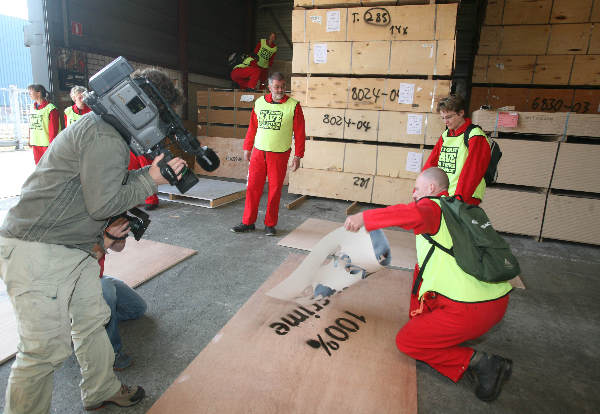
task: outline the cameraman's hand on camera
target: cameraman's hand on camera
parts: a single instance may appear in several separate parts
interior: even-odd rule
[[[125,246],[126,240],[114,240],[106,236],[106,233],[115,238],[126,237],[130,231],[129,222],[126,218],[120,217],[108,226],[105,230],[104,241],[104,245],[105,249],[109,248],[114,251],[119,252],[123,250]]]
[[[149,173],[154,182],[158,185],[165,184],[169,184],[168,180],[162,176],[158,163],[164,158],[164,154],[161,154],[154,159],[150,168]],[[174,158],[167,163],[173,170],[177,176],[178,179],[181,179],[181,174],[183,170],[187,167],[187,163],[181,158],[177,157],[178,158]]]

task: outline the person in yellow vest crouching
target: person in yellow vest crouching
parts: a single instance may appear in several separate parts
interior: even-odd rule
[[[45,87],[39,84],[32,84],[27,87],[31,99],[34,101],[29,118],[29,145],[33,151],[34,159],[36,166],[52,141],[57,136],[60,131],[59,115],[56,106],[48,101],[48,93]]]
[[[428,199],[429,196],[448,197],[449,180],[444,171],[435,167],[423,171],[417,178],[413,194],[414,202],[365,211],[348,217],[345,223],[345,229],[356,232],[363,226],[369,231],[392,226],[398,226],[416,233],[417,264],[414,273],[409,316],[409,320],[397,334],[396,343],[398,349],[413,358],[424,362],[453,381],[458,382],[466,372],[477,380],[476,396],[483,401],[492,401],[497,398],[505,381],[510,377],[512,370],[512,361],[497,355],[491,355],[461,344],[481,336],[502,320],[507,308],[511,286],[508,282],[489,283],[481,281],[462,270],[454,257],[440,249],[435,249],[427,262],[426,257],[431,245],[423,235],[430,235],[432,239],[448,249],[452,248],[453,242],[440,207],[440,199]],[[426,263],[419,278],[420,268]]]
[[[265,214],[265,235],[274,236],[276,232],[280,199],[289,158],[291,153],[292,135],[295,143],[295,155],[290,168],[293,172],[300,166],[300,160],[304,154],[305,142],[306,138],[304,116],[299,102],[285,94],[285,78],[280,72],[273,72],[268,79],[270,93],[256,100],[243,146],[245,160],[250,162],[249,167],[245,206],[242,222],[230,229],[237,233],[255,230],[255,223],[266,177],[269,183],[267,207]]]
[[[254,53],[258,57],[257,66],[260,68],[261,72],[260,78],[261,84],[265,84],[267,82],[268,72],[273,63],[274,57],[278,49],[276,43],[275,45],[276,36],[275,32],[271,32],[267,38],[262,38],[258,43],[255,48]]]
[[[232,80],[238,84],[242,89],[251,90],[258,89],[262,70],[257,65],[255,57],[250,57],[245,58],[242,63],[235,66],[230,75]]]
[[[70,96],[74,104],[64,110],[64,122],[65,128],[75,122],[85,114],[90,112],[92,110],[83,102],[84,94],[88,91],[85,87],[77,85],[72,87],[70,91]]]

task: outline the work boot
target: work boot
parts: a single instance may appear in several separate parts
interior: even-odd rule
[[[152,204],[149,203],[145,204],[145,210],[150,211],[154,210],[158,208],[158,204]]]
[[[113,404],[121,407],[127,407],[132,406],[140,402],[145,396],[145,392],[143,388],[139,386],[130,387],[122,383],[120,390],[110,398],[96,405],[84,407],[87,411],[97,410],[109,404]]]
[[[243,223],[241,223],[235,226],[230,229],[232,232],[239,233],[247,232],[256,230],[255,229],[255,225],[253,224],[248,225]]]
[[[274,226],[265,226],[265,235],[268,236],[274,236],[277,234],[276,230]]]
[[[478,385],[475,390],[475,394],[480,400],[488,402],[494,401],[499,395],[504,382],[509,379],[512,372],[512,360],[496,355],[489,355],[484,352],[479,351],[475,351],[470,363],[468,369],[475,378]]]

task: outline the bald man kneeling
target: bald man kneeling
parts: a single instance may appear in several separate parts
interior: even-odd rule
[[[492,283],[482,282],[462,270],[451,255],[438,248],[434,250],[419,279],[419,272],[431,245],[422,234],[429,234],[435,241],[448,249],[452,248],[452,241],[441,210],[439,198],[448,196],[448,178],[444,170],[434,167],[423,171],[417,178],[413,194],[414,202],[365,211],[348,217],[345,223],[345,229],[356,232],[364,225],[367,231],[393,226],[398,226],[414,232],[416,236],[417,263],[415,267],[410,307],[410,319],[397,334],[396,341],[398,349],[413,358],[424,362],[457,383],[467,371],[477,382],[475,393],[478,398],[488,402],[497,399],[503,384],[510,376],[512,369],[512,361],[497,355],[491,355],[459,344],[482,336],[503,318],[508,304],[511,287],[508,282]]]

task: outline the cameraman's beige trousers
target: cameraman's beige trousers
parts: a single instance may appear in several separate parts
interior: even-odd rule
[[[53,373],[71,353],[71,339],[79,362],[82,378],[80,385],[84,406],[92,406],[109,398],[119,391],[121,383],[113,373],[114,353],[104,327],[110,316],[110,310],[102,297],[98,262],[86,252],[57,245],[23,241],[0,236],[0,274],[6,285],[16,316],[19,337],[18,352],[9,377],[5,401],[5,414],[47,414],[50,410],[53,386]]]

